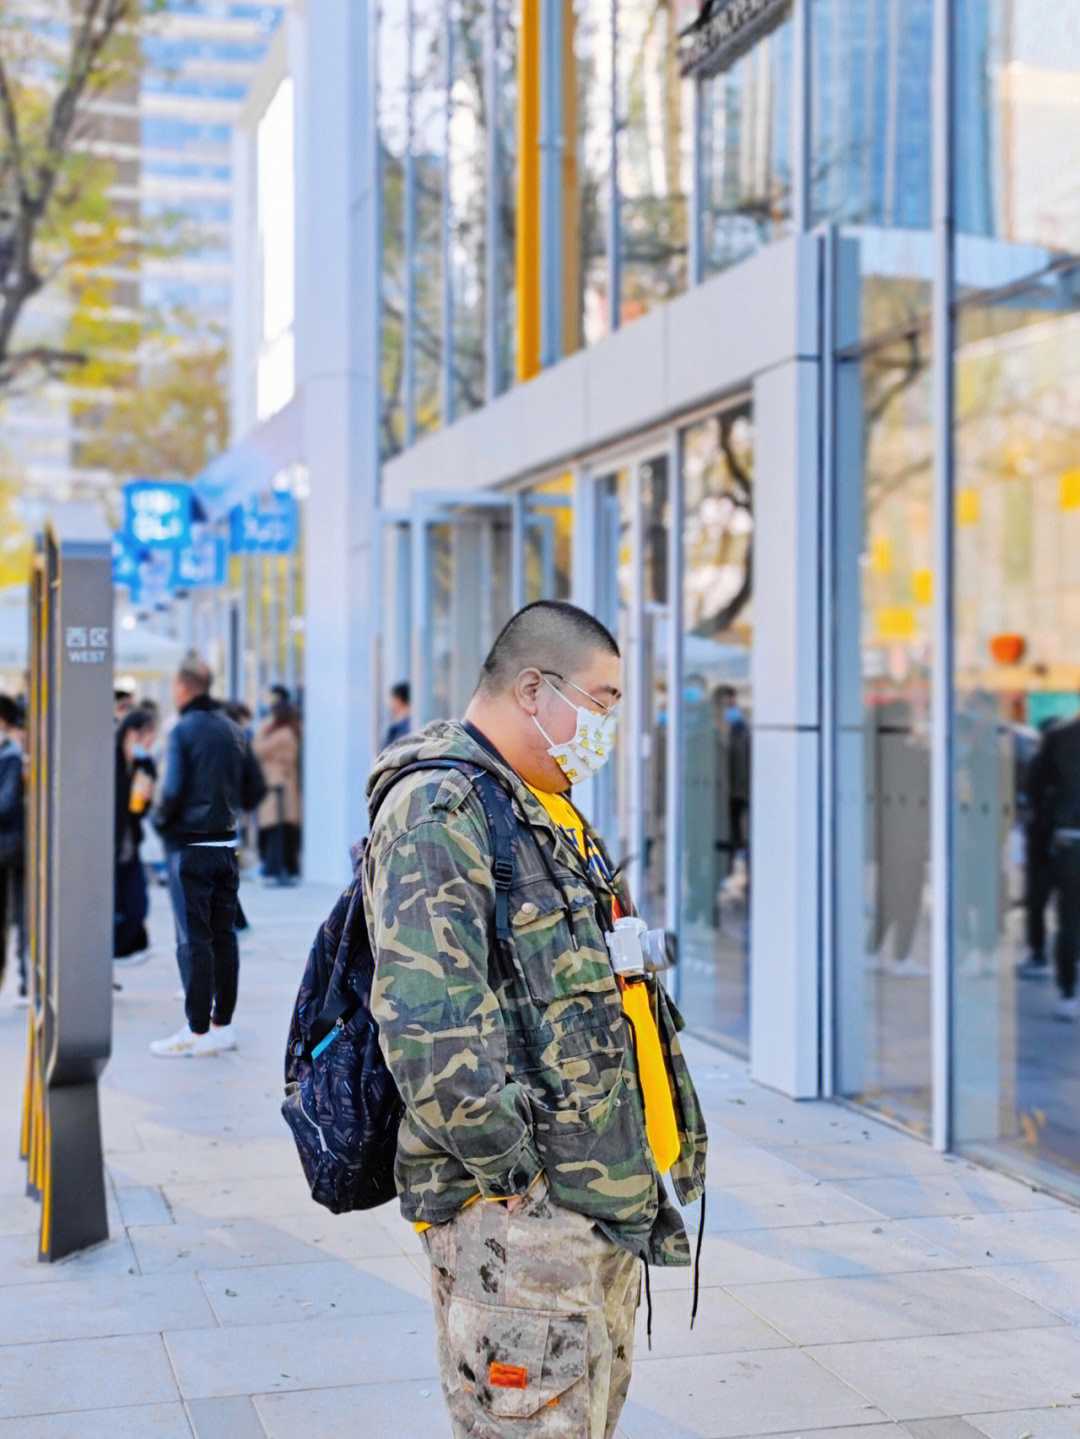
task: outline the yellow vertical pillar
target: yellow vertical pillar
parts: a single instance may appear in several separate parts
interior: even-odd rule
[[[539,372],[541,317],[540,271],[541,242],[540,223],[540,42],[541,0],[522,0],[518,57],[517,196],[517,221],[515,253],[516,341],[516,373],[518,381],[527,380]]]

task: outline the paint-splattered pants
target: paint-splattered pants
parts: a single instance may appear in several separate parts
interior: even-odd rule
[[[553,1203],[542,1175],[513,1213],[503,1203],[480,1200],[466,1206],[450,1222],[424,1231],[422,1238],[430,1260],[440,1369],[455,1439],[612,1439],[630,1380],[635,1317],[640,1295],[640,1261],[611,1243],[588,1219]]]

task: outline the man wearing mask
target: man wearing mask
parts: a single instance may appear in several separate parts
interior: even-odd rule
[[[690,1241],[660,1177],[668,1172],[679,1200],[690,1203],[703,1189],[706,1139],[700,1110],[676,1035],[682,1021],[654,975],[625,990],[613,971],[605,938],[633,906],[600,841],[567,797],[573,783],[596,771],[611,753],[621,682],[618,646],[600,622],[570,604],[543,600],[515,614],[494,643],[463,721],[438,721],[381,756],[368,784],[373,829],[364,862],[364,893],[376,972],[371,1002],[384,1054],[405,1104],[395,1171],[403,1214],[417,1227],[429,1258],[443,1389],[456,1438],[611,1439],[627,1393],[643,1261],[689,1265]],[[512,826],[512,874],[494,860],[491,794],[497,786],[503,798],[500,822]]]

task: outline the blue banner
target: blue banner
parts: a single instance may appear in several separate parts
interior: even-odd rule
[[[275,493],[269,503],[260,505],[255,502],[234,506],[229,515],[229,551],[234,554],[255,553],[289,554],[296,550],[299,540],[299,522],[297,502],[289,493]]]
[[[174,590],[225,586],[226,581],[227,549],[225,539],[219,536],[207,536],[187,548],[174,550],[170,584]]]
[[[177,549],[189,546],[192,538],[193,497],[190,485],[185,483],[138,480],[124,485],[124,531],[126,536],[140,546],[150,549]]]

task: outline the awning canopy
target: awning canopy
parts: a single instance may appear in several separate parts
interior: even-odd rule
[[[304,410],[302,394],[297,393],[282,409],[258,424],[208,466],[193,482],[193,488],[212,518],[221,518],[234,506],[271,489],[276,476],[284,469],[303,460]]]

